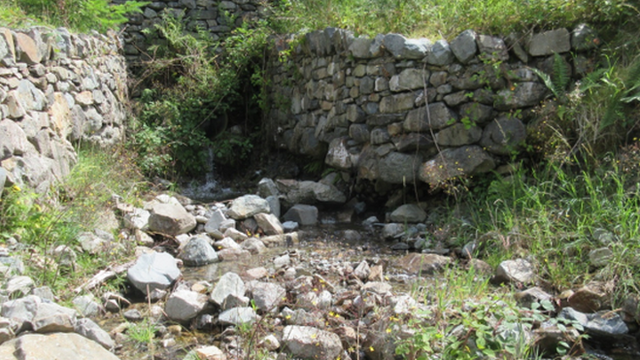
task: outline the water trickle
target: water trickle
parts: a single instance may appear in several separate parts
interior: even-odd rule
[[[194,200],[207,203],[232,197],[233,191],[229,188],[224,188],[220,186],[217,177],[214,159],[215,161],[215,154],[213,148],[209,147],[207,150],[207,157],[203,176],[197,179],[194,179],[185,184],[181,187],[179,192],[183,195]]]

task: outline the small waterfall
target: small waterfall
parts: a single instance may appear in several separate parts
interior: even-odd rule
[[[204,176],[198,179],[194,179],[184,184],[181,188],[181,194],[194,200],[206,203],[224,199],[230,195],[233,191],[229,188],[221,188],[216,178],[215,163],[215,154],[213,148],[209,147],[206,152],[207,156],[204,171]]]

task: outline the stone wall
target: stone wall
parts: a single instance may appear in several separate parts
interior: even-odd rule
[[[330,166],[357,177],[392,184],[412,183],[419,180],[434,185],[448,178],[491,171],[509,160],[513,152],[519,149],[526,137],[527,125],[534,117],[531,110],[549,95],[548,89],[532,67],[552,74],[557,52],[562,65],[577,78],[587,71],[590,65],[589,53],[599,42],[592,30],[583,25],[571,30],[559,29],[524,37],[514,35],[504,38],[476,34],[473,30],[466,30],[450,42],[440,40],[434,43],[427,39],[409,39],[397,34],[378,35],[373,39],[362,37],[356,38],[347,31],[331,28],[306,34],[302,39],[282,38],[275,41],[279,57],[273,57],[272,79],[273,109],[269,115],[270,136],[277,146],[293,152],[324,160]]]
[[[161,21],[162,14],[167,12],[176,17],[182,17],[185,28],[189,31],[195,32],[198,27],[209,33],[215,41],[229,35],[234,28],[241,26],[243,22],[253,22],[265,17],[267,9],[264,5],[268,0],[175,0],[161,0],[151,2],[146,6],[142,8],[143,13],[131,15],[128,23],[124,26],[123,37],[125,41],[124,50],[126,58],[133,64],[141,60],[148,60],[150,55],[147,51],[148,47],[162,42],[162,39],[158,39],[151,34],[143,32],[144,29],[152,29],[155,24]],[[123,3],[128,0],[112,0],[113,3]]]
[[[2,175],[8,177],[8,183],[26,184],[41,192],[46,190],[52,183],[68,174],[78,159],[72,144],[84,143],[107,147],[120,141],[124,133],[123,127],[127,114],[125,106],[128,100],[126,62],[120,54],[121,44],[116,35],[74,35],[63,29],[53,30],[35,27],[27,30],[12,30],[0,27],[0,158]]]

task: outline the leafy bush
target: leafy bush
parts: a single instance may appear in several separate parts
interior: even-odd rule
[[[35,22],[68,27],[76,31],[84,32],[94,30],[103,32],[109,29],[113,29],[127,21],[126,15],[131,13],[140,12],[140,8],[148,3],[136,1],[128,1],[117,5],[111,4],[109,0],[8,0],[7,4],[0,6],[1,15],[0,20],[7,25],[12,26],[30,25],[26,18],[33,18]]]
[[[159,37],[166,39],[167,46],[152,46],[149,50],[157,56],[147,63],[140,86],[146,86],[141,99],[138,124],[133,125],[132,147],[140,154],[140,166],[147,174],[156,175],[198,174],[205,166],[208,150],[212,148],[219,164],[236,165],[247,158],[253,146],[253,139],[226,132],[227,114],[233,111],[235,104],[245,101],[253,101],[260,104],[260,94],[254,99],[244,99],[243,82],[247,78],[263,91],[263,54],[270,29],[264,24],[252,29],[245,27],[235,29],[231,36],[220,42],[213,41],[207,32],[200,30],[196,33],[185,33],[180,19],[164,14],[162,23],[156,26],[155,31]],[[244,131],[253,130],[252,124],[246,122]],[[223,119],[220,126],[209,125],[219,119]],[[207,134],[207,127],[214,129]],[[251,107],[250,103],[242,106]]]

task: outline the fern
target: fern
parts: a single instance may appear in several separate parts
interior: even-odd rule
[[[553,72],[552,76],[536,68],[531,68],[532,71],[542,79],[545,85],[559,101],[565,99],[565,90],[571,79],[570,69],[569,68],[561,56],[556,53],[554,55],[554,60],[552,72]]]
[[[601,68],[587,74],[582,78],[579,89],[581,93],[591,92],[592,89],[596,88],[601,86],[600,82],[607,69]]]
[[[624,95],[621,99],[622,102],[629,103],[635,101],[640,101],[640,58],[636,58],[631,65],[626,77],[624,80],[625,88],[627,89],[624,93]]]
[[[569,67],[564,60],[558,53],[554,53],[553,72],[553,77],[552,77],[554,88],[558,91],[556,92],[561,92],[565,90],[571,79],[571,76]]]

